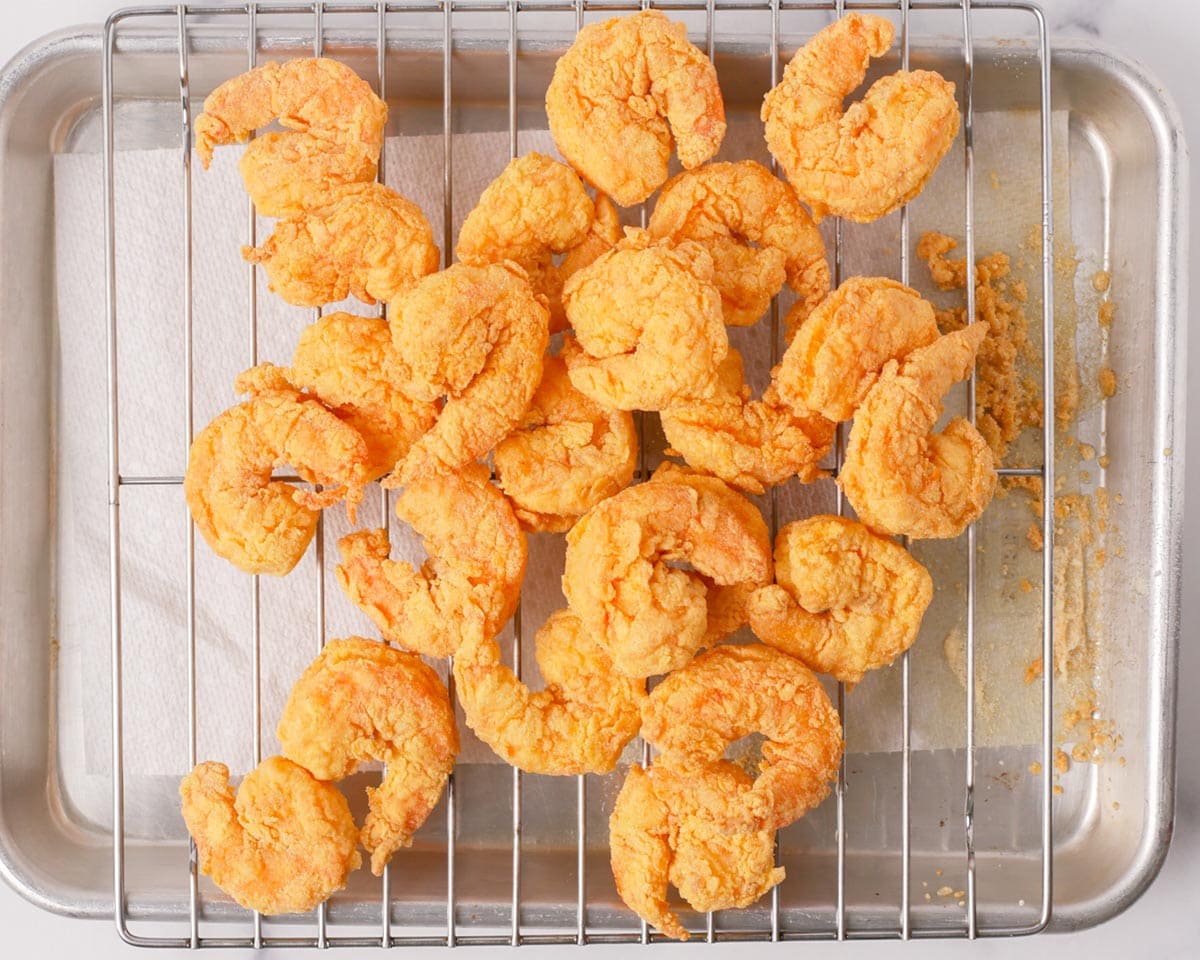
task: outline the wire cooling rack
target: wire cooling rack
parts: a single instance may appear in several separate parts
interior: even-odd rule
[[[186,421],[177,427],[162,425],[165,436],[180,428],[189,444],[193,435],[192,100],[188,71],[195,23],[218,24],[243,37],[247,70],[259,59],[259,14],[307,18],[312,54],[322,55],[330,21],[341,15],[374,16],[378,92],[387,100],[389,59],[404,56],[403,40],[414,15],[441,23],[442,111],[445,157],[451,158],[454,60],[472,55],[455,42],[482,15],[507,17],[508,138],[511,156],[517,153],[519,21],[532,13],[573,13],[577,30],[588,13],[607,15],[650,8],[703,14],[702,42],[711,57],[718,43],[714,15],[735,10],[769,15],[770,84],[781,75],[781,19],[787,12],[865,10],[898,12],[900,65],[908,68],[912,11],[958,12],[962,32],[965,262],[974,264],[974,10],[1003,10],[1029,17],[1035,31],[1040,88],[1041,256],[1044,410],[1054,410],[1054,360],[1050,86],[1050,52],[1045,20],[1036,4],[1001,0],[962,0],[958,2],[819,2],[815,0],[693,0],[636,3],[595,0],[412,0],[408,2],[187,4],[133,8],[115,12],[105,24],[102,67],[105,209],[112,691],[112,768],[114,917],[120,936],[130,944],[152,947],[341,947],[491,944],[661,942],[644,923],[621,933],[590,924],[586,861],[588,796],[583,775],[576,783],[576,879],[574,928],[549,933],[527,930],[522,918],[522,773],[512,770],[511,879],[510,928],[507,933],[461,933],[455,875],[459,804],[453,775],[447,785],[445,806],[445,923],[443,932],[399,929],[393,911],[391,867],[378,885],[378,932],[345,936],[331,931],[325,903],[317,909],[308,934],[268,935],[262,917],[254,913],[249,936],[201,936],[202,907],[194,848],[189,863],[187,911],[172,922],[187,926],[183,934],[145,935],[131,929],[126,880],[128,833],[123,760],[121,524],[121,488],[136,485],[181,485],[182,477],[122,473],[118,440],[118,336],[114,176],[114,64],[124,56],[122,30],[136,25],[173,35],[177,46],[182,155],[184,296],[177,310],[185,345]],[[832,909],[803,912],[803,922],[784,923],[778,886],[771,892],[768,922],[755,928],[719,929],[709,913],[699,941],[1012,936],[1037,933],[1051,916],[1053,855],[1050,777],[1043,777],[1040,788],[1040,897],[1032,923],[985,926],[979,919],[975,839],[976,759],[975,661],[976,609],[976,529],[966,533],[965,729],[963,817],[966,871],[962,923],[921,926],[914,922],[911,837],[912,691],[908,652],[901,660],[901,860],[899,908],[892,923],[855,925],[846,897],[846,758],[842,761],[832,801],[836,806],[836,898]],[[1001,467],[1000,474],[1042,480],[1042,663],[1053,663],[1053,557],[1054,417],[1046,415],[1041,437],[1041,467]],[[190,764],[197,760],[195,535],[189,522],[187,545],[188,736]],[[251,622],[254,762],[261,760],[262,729],[259,582],[254,577]],[[1046,771],[1052,764],[1053,670],[1045,669],[1041,681],[1041,763]],[[323,523],[315,536],[316,651],[326,640]],[[443,170],[444,257],[452,251],[454,168],[448,160]],[[256,361],[257,304],[254,265],[247,265],[246,325],[252,363]],[[901,210],[898,279],[910,282],[908,208]],[[837,221],[833,254],[834,284],[843,275],[843,229]],[[256,243],[255,213],[246,203],[246,243]],[[845,726],[848,709],[845,686],[838,684],[836,700]],[[514,668],[520,676],[520,615],[517,611]],[[975,286],[966,284],[967,317],[975,317]],[[838,427],[835,470],[844,456],[844,434]],[[770,513],[772,537],[779,523],[773,496]],[[967,413],[976,414],[972,378]],[[772,330],[778,329],[778,308],[771,308]],[[382,491],[383,517],[389,515],[387,493]]]

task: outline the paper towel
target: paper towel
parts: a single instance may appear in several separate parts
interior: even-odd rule
[[[76,793],[94,792],[98,808],[105,805],[110,757],[107,612],[106,409],[102,176],[100,155],[66,154],[55,157],[56,278],[61,376],[55,441],[58,460],[56,569],[64,742],[83,744],[72,756],[89,776]],[[180,476],[186,462],[183,194],[178,150],[120,150],[115,163],[121,474]],[[125,731],[126,774],[173,778],[186,771],[188,758],[186,565],[188,517],[179,485],[125,486],[121,492]],[[247,202],[236,170],[237,148],[218,149],[211,170],[193,172],[193,289],[194,430],[233,402],[232,378],[256,359],[286,363],[312,311],[289,307],[269,292],[258,271],[257,354],[252,345],[248,295],[252,274],[238,252],[246,237]],[[195,547],[196,606],[197,743],[199,759],[216,758],[243,772],[252,760],[252,580],[212,554],[199,537]],[[977,251],[1017,251],[1040,218],[1037,114],[977,114],[975,120]],[[962,543],[923,545],[918,551],[939,579],[939,596],[914,655],[914,743],[917,747],[961,744],[962,690],[942,652],[942,640],[961,616]],[[275,752],[274,726],[290,685],[316,652],[316,559],[312,548],[289,577],[261,579],[262,754]],[[980,685],[998,690],[980,699],[1019,698],[981,734],[981,742],[1028,743],[1037,728],[1019,718],[1034,717],[1037,691],[1006,680],[1041,642],[1027,627],[1027,610],[1004,616],[1011,629],[979,631]],[[421,205],[441,242],[443,143],[441,136],[407,136],[386,141],[386,180]],[[899,747],[898,670],[877,671],[850,695],[850,749],[887,750]],[[507,131],[454,136],[454,226],[509,159]],[[563,603],[557,584],[562,562],[562,537],[534,536],[524,597],[525,674],[537,680],[530,639],[547,614]],[[962,234],[963,187],[961,137],[922,196],[910,206],[913,243],[926,228]],[[869,226],[845,224],[844,273],[899,274],[899,218],[895,215]],[[325,511],[325,636],[376,635],[373,626],[341,594],[332,575],[336,539],[348,528],[343,508]],[[780,523],[834,506],[832,483],[790,484],[776,494]],[[745,354],[751,385],[763,387],[772,361],[768,326],[731,331],[731,341]],[[721,158],[768,161],[758,121],[734,119]],[[392,522],[394,555],[419,559],[422,551],[399,522]],[[522,130],[519,149],[554,152],[546,130]],[[465,762],[495,760],[462,723]],[[379,525],[382,506],[373,487],[360,512],[360,525]],[[1066,170],[1066,120],[1055,116],[1056,168]],[[912,283],[928,290],[924,265],[911,256]],[[1036,301],[1038,254],[1033,251],[1026,272]],[[352,302],[328,308],[371,314],[376,309]],[[998,615],[998,602],[981,605],[981,617]],[[992,509],[1003,537],[1002,502]],[[270,221],[259,221],[258,239],[269,234]],[[1029,315],[1036,322],[1040,306],[1031,301]],[[832,242],[832,221],[822,227]]]

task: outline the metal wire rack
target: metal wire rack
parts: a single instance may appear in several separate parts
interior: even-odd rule
[[[622,0],[425,0],[367,3],[180,4],[126,9],[114,13],[105,24],[102,67],[107,330],[111,648],[114,920],[121,938],[132,945],[154,947],[342,947],[483,944],[659,942],[644,923],[628,933],[594,929],[588,922],[586,778],[578,776],[576,794],[576,921],[574,930],[546,934],[522,928],[522,773],[512,772],[511,877],[511,928],[507,935],[458,932],[455,870],[458,805],[453,775],[446,789],[445,930],[433,935],[393,930],[391,871],[384,871],[379,890],[379,932],[348,937],[330,932],[325,903],[315,913],[315,932],[301,936],[265,935],[262,916],[254,914],[251,936],[202,936],[196,859],[190,858],[189,901],[184,935],[146,936],[131,930],[126,901],[127,832],[123,757],[121,527],[121,490],[133,485],[180,485],[183,477],[123,474],[118,443],[117,291],[114,180],[114,61],[122,54],[121,26],[152,22],[177,37],[182,152],[184,297],[178,308],[185,345],[186,416],[181,428],[189,444],[193,435],[192,98],[189,82],[190,29],[200,16],[243,33],[247,69],[256,66],[260,12],[309,18],[313,54],[322,54],[328,14],[374,15],[379,94],[388,98],[388,55],[410,15],[439,16],[442,30],[442,117],[446,157],[451,157],[455,31],[480,14],[507,15],[508,139],[511,156],[517,153],[519,18],[534,12],[574,13],[576,30],[593,11],[606,14],[650,8],[704,13],[704,42],[711,57],[717,45],[716,12],[755,11],[770,14],[770,84],[780,79],[781,15],[795,10],[873,10],[899,13],[900,66],[908,68],[912,11],[960,11],[964,85],[965,207],[963,215],[966,263],[975,263],[973,10],[1008,10],[1029,16],[1036,30],[1040,90],[1041,256],[1044,410],[1054,410],[1054,335],[1052,289],[1053,265],[1049,40],[1043,15],[1035,4],[1010,0],[897,0],[855,3],[825,0],[687,0],[634,3]],[[901,904],[893,925],[851,928],[846,897],[846,758],[836,782],[836,899],[832,914],[794,929],[783,923],[779,887],[771,892],[769,923],[759,929],[717,930],[711,912],[698,939],[703,941],[1012,936],[1039,932],[1049,923],[1052,907],[1053,840],[1050,778],[1043,778],[1040,790],[1040,904],[1033,923],[997,927],[979,923],[975,839],[976,749],[975,670],[976,592],[976,529],[967,532],[965,792],[961,811],[965,828],[966,888],[962,923],[956,927],[915,925],[912,914],[911,824],[912,698],[909,654],[901,659]],[[1041,467],[1000,469],[1001,474],[1042,479],[1042,662],[1053,661],[1053,555],[1054,417],[1046,416],[1041,439]],[[195,528],[187,524],[188,735],[190,764],[197,760]],[[261,632],[258,577],[253,577],[251,622],[254,762],[261,760]],[[1045,770],[1052,764],[1053,670],[1044,670],[1041,683],[1041,759]],[[325,642],[324,526],[317,525],[316,648]],[[257,362],[257,305],[254,266],[247,266],[246,325],[251,363]],[[446,162],[443,173],[444,255],[452,251],[454,163]],[[906,208],[900,215],[899,280],[909,283],[909,216]],[[833,255],[835,285],[843,275],[843,229],[837,222]],[[246,241],[255,244],[255,214],[247,200]],[[838,684],[837,705],[845,724],[848,707],[845,686]],[[966,284],[967,317],[975,318],[975,285]],[[517,611],[514,669],[520,675],[520,615]],[[839,426],[835,465],[841,467],[845,439]],[[770,512],[772,537],[779,523],[774,496]],[[967,409],[975,416],[974,378]],[[771,324],[777,330],[779,309],[772,307]],[[388,517],[388,496],[382,491],[383,516]]]

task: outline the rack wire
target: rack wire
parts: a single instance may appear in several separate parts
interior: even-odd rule
[[[379,934],[368,936],[330,935],[325,903],[317,909],[312,936],[264,936],[262,915],[254,913],[251,937],[202,937],[200,897],[194,845],[189,859],[187,933],[182,936],[146,936],[131,930],[127,907],[126,864],[127,842],[123,754],[121,528],[121,489],[128,486],[180,485],[183,477],[123,474],[119,458],[117,345],[118,341],[114,175],[114,59],[120,55],[120,27],[131,22],[172,22],[178,50],[183,205],[183,301],[179,306],[185,344],[183,433],[189,445],[194,434],[193,335],[192,101],[189,80],[190,27],[197,16],[244,30],[247,69],[257,64],[259,13],[310,16],[313,53],[322,54],[327,13],[373,15],[379,94],[388,99],[387,68],[393,22],[408,13],[441,16],[444,258],[453,250],[453,75],[455,28],[486,12],[507,14],[508,143],[511,157],[518,154],[519,16],[527,12],[574,12],[576,32],[589,12],[613,13],[651,8],[704,12],[704,42],[711,57],[716,47],[715,14],[726,10],[770,13],[770,79],[773,86],[780,76],[781,14],[792,10],[826,10],[840,16],[848,9],[898,12],[901,68],[909,67],[911,11],[961,11],[964,81],[964,223],[966,263],[974,264],[974,10],[1008,10],[1028,15],[1035,24],[1040,91],[1041,255],[1044,410],[1054,410],[1053,223],[1051,180],[1050,51],[1045,19],[1037,5],[1019,0],[867,0],[640,0],[405,0],[401,2],[262,2],[222,4],[198,3],[130,8],[113,13],[104,28],[102,78],[108,402],[109,596],[111,620],[113,873],[115,925],[123,941],[149,947],[338,947],[550,943],[561,944],[661,942],[645,925],[629,933],[593,929],[588,920],[586,777],[579,775],[576,786],[576,920],[573,931],[552,934],[525,932],[522,917],[522,773],[512,771],[511,923],[508,935],[459,933],[455,873],[458,802],[453,774],[446,788],[446,902],[444,934],[401,934],[393,930],[390,869],[381,877]],[[911,669],[907,651],[901,660],[901,844],[900,907],[894,928],[850,929],[846,896],[846,758],[836,781],[836,899],[830,923],[794,929],[783,926],[779,886],[772,890],[769,923],[764,929],[717,930],[710,912],[700,941],[960,937],[969,938],[1034,934],[1047,926],[1052,912],[1053,845],[1050,777],[1043,777],[1040,793],[1040,903],[1036,920],[1021,927],[979,924],[975,838],[975,730],[976,530],[967,532],[966,711],[963,817],[967,884],[962,927],[915,927],[911,910]],[[1040,466],[1000,468],[1001,474],[1042,480],[1042,663],[1053,663],[1053,555],[1054,417],[1044,417]],[[187,522],[186,615],[189,762],[195,765],[197,737],[195,532]],[[262,740],[260,583],[251,578],[252,756],[260,761]],[[1052,766],[1053,670],[1042,670],[1040,749],[1044,770]],[[247,268],[246,314],[249,364],[257,363],[257,305],[255,266]],[[322,648],[325,638],[322,524],[317,525],[316,646]],[[909,283],[909,215],[906,207],[900,213],[899,280]],[[843,274],[843,228],[837,221],[833,256],[835,286]],[[514,671],[521,676],[521,620],[517,610],[513,651]],[[257,241],[253,204],[246,202],[246,240]],[[845,685],[838,683],[837,704],[845,728],[848,706]],[[966,283],[967,318],[975,320],[975,284]],[[777,358],[778,307],[772,304],[772,362]],[[844,432],[839,424],[835,450],[836,469],[844,458]],[[769,501],[772,538],[779,524],[775,496]],[[389,521],[389,496],[382,490],[383,522]],[[975,417],[974,376],[967,411]],[[835,506],[840,514],[845,507],[839,487]]]

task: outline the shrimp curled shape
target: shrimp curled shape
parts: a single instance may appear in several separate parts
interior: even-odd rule
[[[511,263],[477,267],[459,263],[422,280],[392,305],[393,340],[404,376],[397,385],[415,399],[429,401],[445,396],[445,402],[436,424],[415,443],[395,473],[384,481],[384,486],[398,486],[435,474],[453,471],[485,454],[517,425],[531,400],[543,373],[543,358],[549,339],[546,300],[533,292],[522,269]]]
[[[645,696],[645,683],[616,673],[602,643],[585,632],[578,618],[567,609],[552,614],[535,637],[537,662],[547,687],[535,694],[502,663],[496,642],[477,633],[464,640],[453,662],[457,694],[471,729],[505,761],[527,772],[555,775],[606,773],[613,769],[623,748],[637,734],[641,720],[640,708]]]
[[[412,400],[395,386],[396,372],[390,327],[385,320],[335,312],[322,317],[302,331],[290,370],[264,363],[243,375],[242,383],[258,396],[303,389],[362,435],[369,455],[365,471],[368,481],[388,473],[416,439],[433,426],[439,407],[437,403]]]
[[[565,326],[561,295],[564,276],[552,258],[576,248],[589,238],[597,209],[575,171],[569,167],[541,153],[533,152],[512,160],[495,180],[487,187],[461,227],[455,253],[460,261],[478,266],[510,259],[525,268],[535,289],[547,299],[551,313],[551,329],[557,331]]]
[[[244,777],[235,794],[229,783],[229,769],[223,764],[210,761],[200,763],[180,781],[182,816],[196,845],[199,869],[243,907],[269,914],[305,913],[346,885],[348,874],[359,867],[362,859],[356,849],[358,832],[346,800],[334,785],[314,778],[309,771],[287,759],[277,756],[266,759]]]
[[[855,415],[839,482],[861,521],[877,532],[921,538],[953,538],[981,515],[995,493],[997,478],[994,456],[985,439],[967,419],[956,417],[939,433],[932,432],[942,412],[942,398],[953,384],[969,377],[976,354],[989,328],[985,322],[976,322],[911,353],[902,363],[890,360]]]
[[[849,685],[859,682],[867,671],[889,664],[916,640],[924,613],[932,600],[933,586],[929,572],[900,544],[871,532],[865,525],[842,517],[821,515],[788,524],[778,532],[775,551],[776,584],[760,588],[749,600],[750,625],[759,639],[799,659],[812,670],[831,675]]]
[[[747,907],[784,879],[785,870],[774,863],[774,833],[769,830],[723,833],[716,824],[719,808],[713,809],[706,802],[750,789],[752,777],[731,761],[718,761],[704,769],[704,792],[694,789],[694,775],[678,771],[668,759],[659,757],[649,769],[632,765],[615,803],[609,826],[610,860],[617,891],[626,905],[669,937],[685,941],[691,936],[666,901],[668,883],[675,885],[686,902],[698,912]]]
[[[192,518],[213,551],[247,573],[287,575],[303,555],[315,531],[320,510],[344,498],[352,517],[368,479],[369,448],[360,434],[317,401],[278,384],[270,395],[256,396],[221,413],[196,436],[191,445],[183,488]],[[273,469],[290,463],[304,479],[331,488],[319,492],[302,490],[284,481],[271,479]],[[244,376],[238,382],[239,392],[246,392],[252,378]]]
[[[651,481],[631,487],[593,508],[568,532],[563,588],[569,604],[587,630],[605,643],[616,668],[630,677],[643,677],[670,672],[686,663],[705,642],[713,642],[708,630],[708,589],[700,574],[721,586],[769,582],[771,566],[769,534],[758,508],[719,480],[687,473],[664,463]],[[671,561],[688,561],[692,571],[672,567]]]
[[[750,400],[750,389],[744,384],[742,357],[732,347],[719,369],[718,389],[711,398],[687,401],[667,408],[660,413],[663,430],[670,447],[692,467],[716,476],[741,490],[760,495],[768,487],[796,477],[809,483],[822,475],[817,463],[828,453],[834,439],[834,424],[819,414],[805,412],[782,402],[773,383],[759,400]]]
[[[576,336],[565,338],[562,353],[574,386],[600,404],[625,410],[659,410],[683,398],[710,396],[715,388],[717,367],[728,352],[728,340],[721,314],[719,294],[714,286],[712,257],[699,245],[688,241],[675,246],[651,240],[644,231],[631,231],[624,241],[572,277],[563,288],[564,307]]]
[[[843,282],[803,322],[773,375],[781,400],[797,408],[817,411],[834,422],[850,419],[888,360],[903,360],[912,350],[931,344],[939,334],[934,308],[914,290],[890,279],[878,277],[854,277]]]
[[[354,637],[330,641],[294,684],[276,729],[284,756],[324,781],[338,781],[352,774],[362,762],[380,761],[388,765],[380,787],[367,789],[369,810],[360,834],[361,843],[371,855],[371,871],[378,877],[394,851],[411,844],[413,835],[429,816],[441,795],[459,749],[459,739],[447,690],[435,671],[417,657],[375,640]]]
[[[342,186],[330,192],[327,202],[277,223],[274,231],[260,247],[242,247],[244,260],[264,266],[270,289],[291,305],[316,306],[342,301],[351,295],[368,304],[395,299],[418,280],[435,271],[441,258],[428,221],[418,205],[382,184],[373,182]]]
[[[326,58],[304,58],[281,63],[269,62],[224,82],[209,95],[195,124],[197,155],[207,169],[216,145],[245,142],[253,131],[277,120],[288,130],[260,135],[246,149],[239,164],[244,184],[260,215],[287,218],[325,204],[331,189],[350,183],[364,183],[374,179],[383,142],[387,106],[361,77],[341,62]]]
[[[783,73],[783,80],[766,95],[761,112],[768,146],[802,200],[809,204],[817,221],[830,214],[859,222],[871,222],[895,210],[919,194],[956,137],[960,121],[954,85],[932,71],[900,71],[875,81],[862,100],[843,110],[844,99],[864,81],[870,59],[884,55],[892,43],[895,28],[883,17],[850,13],[822,30],[798,51]]]
[[[343,537],[338,544],[341,560],[335,575],[344,592],[378,627],[385,639],[425,656],[451,656],[457,649],[465,630],[477,629],[492,638],[515,612],[527,557],[526,539],[505,496],[490,483],[486,466],[473,463],[456,474],[429,478],[407,486],[396,501],[396,514],[422,536],[429,558],[419,571],[406,562],[389,559],[390,543],[385,529],[358,531]]]
[[[701,243],[714,259],[714,282],[721,295],[724,322],[730,326],[750,326],[764,314],[785,281],[800,298],[793,310],[802,311],[812,309],[830,290],[830,274],[823,238],[792,188],[755,161],[711,163],[675,176],[662,188],[647,228],[653,237],[672,241],[691,240]]]
[[[640,203],[666,181],[672,142],[684,167],[690,169],[703,163],[717,153],[726,132],[724,106],[715,69],[708,57],[688,41],[685,23],[671,21],[661,11],[647,11],[584,26],[571,47],[559,59],[545,97],[549,129],[560,152],[587,181],[625,207]]]
[[[495,447],[493,454],[497,483],[511,500],[518,519],[526,530],[563,532],[592,507],[628,486],[637,464],[638,440],[631,413],[600,406],[572,386],[561,358],[546,357],[542,381],[517,429]]]
[[[839,715],[815,675],[799,661],[771,647],[755,644],[743,646],[723,646],[707,651],[654,687],[643,709],[642,736],[675,762],[696,773],[693,786],[700,800],[717,811],[717,826],[728,832],[784,828],[820,803],[828,794],[840,762],[843,746]],[[704,774],[731,743],[756,731],[765,735],[759,773],[752,786],[729,793],[715,793]]]

